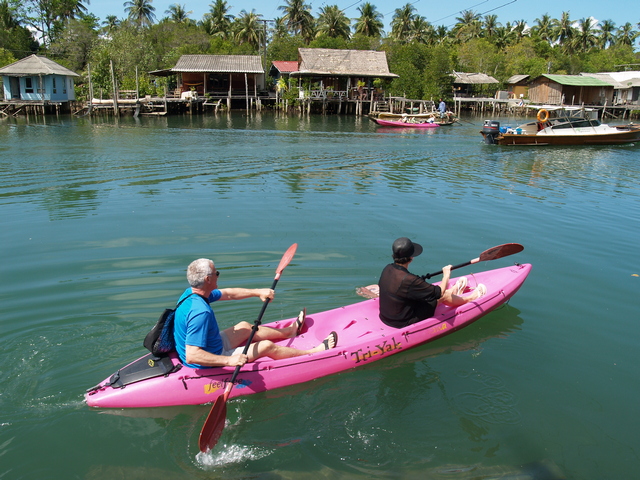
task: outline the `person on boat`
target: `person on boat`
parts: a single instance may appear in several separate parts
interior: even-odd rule
[[[182,363],[191,367],[239,366],[265,356],[275,359],[294,357],[317,352],[336,347],[337,335],[334,331],[319,345],[309,350],[302,350],[276,344],[275,341],[291,338],[301,333],[305,319],[303,310],[297,320],[287,327],[277,329],[260,325],[254,336],[251,345],[245,356],[242,352],[251,332],[253,325],[245,321],[220,331],[214,312],[209,304],[221,300],[238,300],[257,296],[264,302],[274,298],[274,289],[218,288],[218,279],[220,272],[216,269],[213,261],[208,259],[199,259],[192,262],[187,268],[187,279],[190,286],[181,296],[180,300],[187,298],[176,308],[174,323],[174,336],[177,352]]]
[[[447,286],[444,290],[439,286],[428,283],[425,279],[409,272],[408,267],[415,257],[419,256],[423,251],[423,247],[404,236],[394,241],[392,248],[393,263],[386,266],[383,270],[378,283],[379,287],[379,296],[380,318],[384,324],[397,328],[401,328],[433,316],[438,303],[442,302],[451,306],[459,306],[480,297],[486,293],[486,288],[482,283],[469,293],[464,294],[467,282],[465,277],[461,277],[453,286],[448,286],[452,266],[448,265],[442,268],[443,271],[441,285]]]
[[[441,118],[444,118],[446,114],[446,110],[447,110],[446,104],[442,98],[440,98],[439,102],[438,111],[440,115]]]

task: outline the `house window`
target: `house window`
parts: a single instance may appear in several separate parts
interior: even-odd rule
[[[25,77],[25,93],[34,93],[33,82],[31,77]]]
[[[63,94],[65,94],[66,96],[67,90],[67,79],[63,79]]]
[[[54,75],[52,78],[52,86],[53,90],[52,90],[55,95],[57,93],[57,89],[56,78]]]

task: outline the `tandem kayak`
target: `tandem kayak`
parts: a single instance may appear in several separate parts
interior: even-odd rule
[[[288,359],[276,360],[262,358],[243,366],[230,393],[229,398],[276,389],[313,380],[371,363],[449,334],[470,324],[508,301],[520,288],[531,270],[531,264],[516,265],[467,275],[469,290],[481,283],[487,287],[487,293],[478,299],[458,307],[439,305],[434,316],[398,330],[383,324],[379,318],[378,298],[374,298],[343,307],[307,315],[301,335],[281,341],[281,344],[301,349],[310,349],[317,345],[333,330],[338,334],[338,345],[333,349]],[[85,399],[88,406],[102,408],[138,408],[204,404],[213,402],[223,393],[234,372],[235,367],[193,368],[182,365],[175,354],[160,358],[148,354],[126,366],[86,392]],[[265,324],[276,328],[289,325],[295,318]]]

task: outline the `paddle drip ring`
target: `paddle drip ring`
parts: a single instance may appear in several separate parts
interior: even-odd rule
[[[545,109],[541,109],[537,114],[537,120],[542,123],[546,122],[549,118],[549,112]]]

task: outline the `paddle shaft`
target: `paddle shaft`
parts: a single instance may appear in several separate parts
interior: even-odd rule
[[[202,428],[200,433],[199,446],[201,452],[205,452],[213,448],[216,444],[223,431],[226,418],[226,403],[233,387],[233,386],[242,366],[238,365],[226,387],[224,393],[216,399]],[[297,248],[297,244],[293,244],[284,254],[276,270],[276,274],[270,290],[274,291],[282,272],[290,262],[295,254]],[[258,329],[265,311],[271,299],[266,299],[263,303],[260,313],[256,320],[243,350],[243,354],[246,355],[253,339],[255,333]]]

